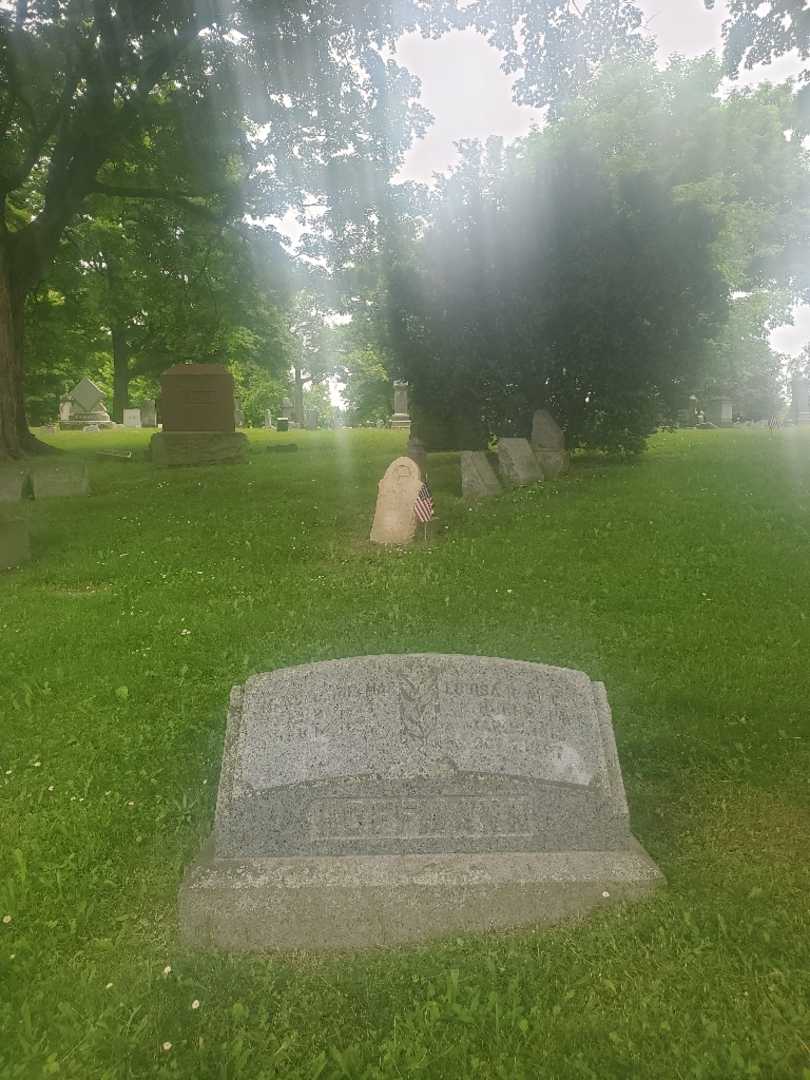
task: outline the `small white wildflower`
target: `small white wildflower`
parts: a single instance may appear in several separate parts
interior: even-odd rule
[[[41,761],[40,761],[35,761],[32,766],[36,768],[41,767],[42,763]]]
[[[610,893],[606,890],[602,892],[602,897],[604,898],[608,898],[610,897]]]
[[[10,924],[14,917],[10,914],[5,914],[2,919],[3,924]]]
[[[54,789],[54,785],[52,784],[50,785],[49,785],[47,790],[52,793]]]
[[[513,590],[512,589],[508,589],[505,591],[509,594],[511,594]]]
[[[162,1049],[165,1053],[171,1051],[172,1047],[172,1042],[167,1041],[162,1044]]]
[[[134,801],[128,801],[127,805],[130,807],[132,807],[135,805]]]
[[[193,1011],[199,1009],[200,1005],[200,1001],[196,999],[191,1003],[191,1007]]]
[[[105,987],[106,990],[113,988],[113,983],[111,982],[109,982]]]
[[[5,771],[5,775],[11,775],[13,770],[12,769],[8,769]]]
[[[180,635],[182,636],[186,636],[191,635],[191,630],[186,628],[184,628],[180,630]]]
[[[171,965],[166,965],[166,966],[163,970],[163,976],[166,977],[171,974],[172,970],[172,969]]]

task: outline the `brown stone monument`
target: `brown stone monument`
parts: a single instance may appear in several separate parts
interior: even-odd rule
[[[247,458],[247,440],[245,434],[235,432],[234,384],[232,376],[224,366],[216,364],[178,364],[164,372],[161,378],[160,410],[164,430],[151,438],[152,461],[158,466],[213,464],[227,462],[244,462]]]

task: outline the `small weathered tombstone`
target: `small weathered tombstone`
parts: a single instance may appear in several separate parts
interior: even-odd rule
[[[39,499],[55,497],[70,497],[85,496],[90,493],[89,477],[86,465],[80,462],[61,462],[57,464],[39,465],[32,468],[31,479],[34,498]]]
[[[289,429],[289,418],[285,416],[281,416],[276,418],[276,430],[281,433],[286,433]]]
[[[235,430],[235,411],[232,374],[223,366],[215,364],[178,364],[164,372],[161,378],[161,413],[164,429],[151,437],[150,445],[153,464],[160,466],[204,465],[223,463],[241,463],[247,460],[247,436]]]
[[[259,674],[232,690],[212,843],[188,873],[180,891],[180,928],[185,941],[197,946],[240,950],[333,949],[396,945],[453,934],[547,924],[650,893],[664,879],[632,835],[605,687],[578,671],[489,657],[418,654],[356,657]]]
[[[393,385],[394,389],[394,412],[390,422],[391,429],[400,429],[409,431],[411,426],[411,419],[409,414],[408,397],[409,383],[402,381],[395,381]]]
[[[565,437],[562,429],[548,410],[542,409],[534,412],[531,439],[531,443],[544,478],[552,480],[570,470],[570,454],[565,448]]]
[[[562,429],[548,410],[540,409],[533,414],[531,441],[532,445],[535,449],[540,448],[548,450],[565,450],[565,437]]]
[[[157,413],[155,399],[146,399],[141,407],[141,425],[145,428],[153,428],[157,427]]]
[[[461,456],[461,477],[462,497],[469,500],[483,498],[497,495],[501,493],[502,489],[500,482],[486,452],[482,451],[462,451]]]
[[[305,423],[304,425],[306,430],[316,430],[318,427],[318,413],[314,410],[307,410],[305,416]]]
[[[98,424],[94,423],[84,425],[81,430],[85,433],[100,433],[102,429]]]
[[[506,484],[513,487],[526,486],[537,482],[543,479],[539,463],[528,441],[520,438],[499,438],[496,449],[501,476]]]
[[[123,425],[127,428],[136,428],[138,429],[142,427],[142,416],[140,408],[123,409]]]
[[[417,524],[415,509],[416,499],[422,484],[421,470],[413,460],[407,457],[400,457],[390,464],[378,486],[378,495],[370,538],[373,543],[392,545],[407,544],[413,540]]]
[[[0,468],[0,502],[17,502],[23,498],[29,487],[29,470],[11,466]]]
[[[267,409],[269,410],[265,410],[264,424],[265,428],[269,430],[273,428],[273,420],[271,410]]]
[[[0,570],[12,569],[31,558],[29,532],[27,522],[15,519],[7,520],[0,519]]]
[[[245,425],[245,415],[239,399],[234,399],[234,423],[236,428],[243,428]]]

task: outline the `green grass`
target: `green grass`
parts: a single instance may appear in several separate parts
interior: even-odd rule
[[[440,518],[433,541],[401,552],[372,549],[367,541],[377,479],[405,438],[385,431],[254,435],[248,466],[154,472],[145,461],[91,463],[93,497],[24,504],[33,535],[34,562],[0,577],[0,912],[13,918],[0,926],[0,1077],[10,1078],[332,1078],[336,1077],[665,1078],[810,1077],[810,439],[806,433],[741,430],[662,434],[636,465],[583,460],[571,478],[467,508],[459,497],[456,457],[437,456],[430,469]],[[668,887],[650,902],[547,931],[458,939],[409,950],[326,957],[198,955],[178,947],[175,902],[180,876],[210,830],[229,688],[255,671],[353,654],[408,651],[479,653],[579,667],[608,685],[635,832],[668,876]],[[72,454],[106,445],[145,447],[147,433],[51,436]],[[298,454],[267,454],[267,441],[298,441]]]

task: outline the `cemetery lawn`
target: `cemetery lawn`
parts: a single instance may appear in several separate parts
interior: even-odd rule
[[[457,456],[436,455],[429,468],[439,515],[433,540],[403,551],[373,550],[367,541],[378,478],[406,439],[397,432],[252,433],[250,465],[155,471],[142,458],[149,432],[49,436],[72,455],[90,454],[92,497],[0,505],[0,512],[29,518],[35,561],[0,577],[0,1072],[1,1080],[155,1078],[590,1078],[810,1078],[810,432],[749,430],[662,433],[636,464],[582,459],[571,477],[467,508],[460,498]],[[345,956],[238,956],[193,954],[177,943],[176,896],[181,876],[211,829],[229,688],[254,672],[340,656],[411,651],[471,652],[581,668],[608,688],[635,833],[669,879],[652,902],[602,911],[583,924]],[[116,446],[137,450],[129,463],[92,458],[92,450]],[[296,454],[269,453],[267,445],[294,441]]]

